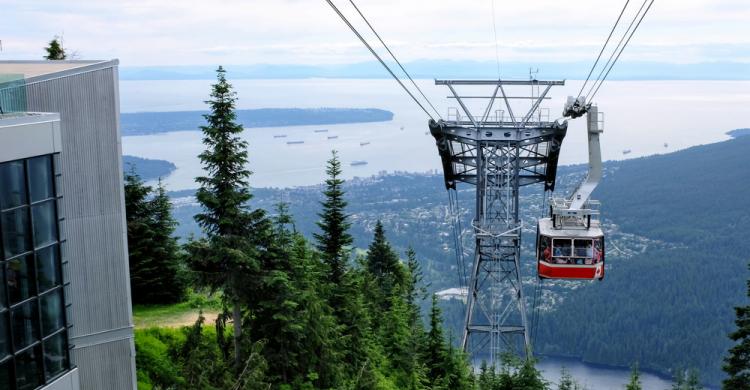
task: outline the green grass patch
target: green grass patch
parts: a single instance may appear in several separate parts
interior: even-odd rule
[[[201,309],[208,322],[211,322],[221,310],[221,304],[220,299],[217,295],[209,296],[204,293],[189,292],[187,301],[181,303],[161,305],[134,305],[133,310],[133,318],[135,327],[139,329],[154,327],[176,327],[192,325],[198,317]]]

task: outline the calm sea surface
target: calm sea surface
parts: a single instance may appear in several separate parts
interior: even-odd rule
[[[323,107],[380,108],[395,112],[393,122],[246,129],[244,136],[250,143],[250,163],[254,174],[250,184],[257,187],[284,187],[317,184],[324,178],[324,164],[332,149],[338,150],[345,166],[345,177],[368,176],[383,171],[426,171],[441,168],[433,138],[427,134],[427,117],[392,80],[308,79],[304,80],[235,80],[233,84],[238,94],[238,108],[312,108]],[[602,150],[605,159],[621,159],[668,152],[688,147],[727,139],[725,131],[750,125],[742,114],[750,104],[750,81],[611,81],[602,88],[596,100],[605,116]],[[124,154],[168,160],[176,164],[177,170],[165,180],[170,190],[194,188],[194,177],[200,173],[200,165],[196,156],[202,149],[200,132],[182,131],[156,135],[123,137]],[[185,81],[121,81],[121,108],[123,112],[152,111],[204,110],[212,80]],[[581,163],[587,159],[584,118],[571,122],[561,156],[561,164]],[[549,116],[553,119],[558,117],[567,95],[577,94],[580,81],[568,81],[564,87],[553,87],[543,105],[549,108]],[[449,107],[458,107],[454,99],[447,99],[448,89],[429,80],[419,80],[420,84],[444,117]],[[512,107],[515,114],[525,113],[529,106],[528,101],[517,100]],[[475,88],[459,90],[472,95],[490,95],[492,90]],[[507,90],[508,96],[528,92],[528,86],[521,90]],[[482,112],[484,107],[475,104],[470,107],[473,112]],[[367,165],[349,166],[355,160],[367,161]],[[288,145],[286,141],[304,141],[304,144]],[[329,129],[325,133],[313,131],[317,129]],[[273,138],[285,133],[287,138]],[[329,141],[328,136],[339,136]],[[624,156],[623,150],[632,151]]]

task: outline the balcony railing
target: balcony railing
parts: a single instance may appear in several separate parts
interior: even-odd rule
[[[6,115],[4,114],[23,112],[27,111],[27,103],[25,83],[25,79],[23,75],[19,74],[0,74],[0,115]]]

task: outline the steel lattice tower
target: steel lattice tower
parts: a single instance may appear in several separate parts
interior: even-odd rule
[[[553,86],[564,85],[564,81],[448,80],[436,80],[436,85],[446,85],[462,110],[451,111],[447,120],[429,121],[430,130],[436,141],[443,167],[446,189],[455,190],[458,181],[476,186],[475,208],[476,212],[472,224],[475,246],[468,291],[465,323],[462,341],[463,349],[472,355],[489,351],[490,362],[496,362],[503,351],[525,356],[530,350],[530,338],[521,278],[521,240],[522,226],[519,214],[519,187],[543,182],[545,190],[554,190],[557,163],[561,144],[567,130],[567,122],[550,121],[539,106]],[[454,86],[484,86],[495,90],[490,96],[460,95]],[[532,103],[524,116],[515,116],[510,101],[516,99],[526,99]],[[487,101],[482,116],[472,115],[466,104],[469,99]],[[504,87],[522,89],[528,92],[507,96]],[[496,100],[504,104],[504,109],[493,109]]]

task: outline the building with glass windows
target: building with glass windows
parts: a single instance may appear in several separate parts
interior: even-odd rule
[[[105,389],[132,389],[136,387],[134,346],[126,236],[119,122],[118,62],[112,61],[0,61],[0,389],[48,389],[52,390]]]

